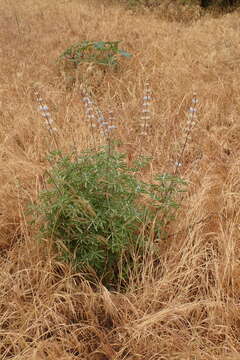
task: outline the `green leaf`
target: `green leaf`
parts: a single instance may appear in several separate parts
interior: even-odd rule
[[[105,42],[103,41],[98,41],[100,42],[96,42],[93,44],[94,48],[99,49],[104,49],[105,47]]]
[[[126,57],[132,57],[132,54],[129,53],[123,50],[118,50],[118,53],[123,56]]]

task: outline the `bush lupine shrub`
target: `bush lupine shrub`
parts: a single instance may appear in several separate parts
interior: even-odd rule
[[[51,154],[51,161],[54,165],[47,176],[49,187],[40,193],[40,201],[36,208],[37,213],[41,215],[41,231],[44,237],[52,237],[57,247],[62,260],[73,263],[77,269],[87,271],[97,276],[107,286],[114,286],[121,282],[126,283],[133,266],[133,257],[135,253],[143,254],[145,246],[149,242],[150,232],[158,239],[164,236],[164,224],[168,217],[169,210],[178,207],[177,203],[173,200],[177,192],[181,191],[182,180],[176,177],[168,175],[158,176],[155,184],[148,184],[138,180],[137,175],[141,170],[141,162],[135,167],[131,168],[127,167],[124,155],[112,150],[109,155],[109,147],[96,151],[87,151],[81,154],[78,158],[60,155],[58,151]]]
[[[52,125],[53,121],[47,107],[36,90],[36,94],[40,112],[44,118],[50,134],[54,136],[56,151],[51,152],[48,159],[51,165],[50,170],[46,173],[47,187],[40,193],[38,202],[33,206],[35,213],[35,223],[39,221],[41,233],[47,239],[51,238],[61,260],[72,263],[78,271],[83,271],[92,280],[97,279],[103,282],[108,288],[115,288],[121,285],[126,285],[132,271],[141,268],[141,261],[150,247],[153,251],[153,258],[159,259],[158,246],[159,241],[167,237],[166,230],[166,224],[174,218],[173,214],[179,206],[176,195],[184,190],[185,182],[178,175],[186,146],[197,120],[196,113],[197,98],[195,93],[192,101],[192,105],[189,110],[187,125],[184,132],[182,148],[178,156],[173,174],[164,174],[156,176],[152,183],[147,183],[140,180],[141,172],[147,163],[145,158],[140,156],[131,167],[127,166],[125,155],[114,150],[114,143],[112,139],[112,132],[116,127],[113,123],[112,114],[107,121],[89,95],[84,93],[85,112],[92,128],[97,123],[107,142],[107,147],[95,148],[78,154],[76,150],[73,154],[66,155],[61,152]],[[149,83],[145,82],[143,123],[145,132],[150,115],[149,104],[151,97]]]

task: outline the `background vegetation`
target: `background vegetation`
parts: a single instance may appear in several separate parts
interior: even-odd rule
[[[172,2],[165,13],[143,9],[137,10],[115,2],[84,1],[26,0],[18,2],[0,0],[1,8],[0,59],[0,245],[1,252],[0,295],[0,359],[28,360],[83,359],[97,360],[116,359],[216,359],[240,359],[240,314],[239,310],[240,274],[239,148],[240,129],[239,14],[238,10],[217,18],[209,13],[203,16],[199,5],[179,8]],[[142,176],[143,181],[151,180],[156,173],[172,172],[186,119],[186,110],[195,90],[199,100],[199,123],[192,135],[192,141],[185,154],[180,174],[190,183],[176,218],[169,226],[167,239],[159,243],[159,260],[155,261],[149,257],[144,259],[142,271],[132,273],[126,293],[112,292],[102,285],[93,288],[81,273],[73,271],[70,265],[59,261],[52,246],[51,238],[44,238],[42,243],[36,241],[37,229],[29,225],[25,207],[37,199],[45,181],[42,174],[50,168],[45,156],[48,150],[53,149],[52,138],[48,136],[42,120],[38,113],[33,88],[37,87],[48,104],[58,130],[58,138],[64,151],[72,147],[72,133],[79,152],[92,145],[91,132],[84,118],[80,81],[74,81],[67,71],[55,61],[71,44],[87,40],[92,41],[122,41],[121,47],[135,56],[126,61],[121,58],[119,71],[104,71],[94,68],[79,68],[79,80],[83,72],[101,109],[112,109],[118,129],[116,133],[122,143],[121,148],[130,162],[137,154],[140,147],[143,154],[154,158]],[[154,99],[148,137],[141,138],[138,132],[143,88],[147,77],[151,85]]]

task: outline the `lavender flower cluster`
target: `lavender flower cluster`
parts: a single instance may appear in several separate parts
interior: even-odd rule
[[[112,131],[118,127],[114,124],[113,112],[110,109],[109,113],[109,117],[107,121],[107,118],[106,120],[102,112],[90,97],[85,94],[83,98],[83,100],[85,108],[85,112],[86,116],[90,123],[91,128],[93,129],[99,127],[100,129],[101,134],[106,137],[109,137]]]

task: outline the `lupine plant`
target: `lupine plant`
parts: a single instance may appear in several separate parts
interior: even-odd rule
[[[164,186],[164,177],[156,177],[156,184],[147,184],[137,179],[136,173],[141,171],[141,167],[127,168],[124,155],[114,151],[109,155],[108,147],[97,151],[86,151],[79,156],[77,161],[69,156],[60,157],[58,153],[52,153],[50,162],[56,161],[48,177],[49,188],[40,194],[40,201],[36,208],[41,220],[41,231],[44,236],[53,238],[62,260],[72,262],[78,270],[84,270],[101,279],[105,285],[110,286],[126,282],[132,269],[134,253],[143,253],[144,247],[149,241],[150,231],[158,240],[165,234],[161,223],[158,218],[162,213],[167,218],[167,209],[171,207],[177,207],[177,203],[168,197],[168,204],[163,204],[162,199],[166,190]],[[174,194],[180,190],[175,183]]]
[[[125,155],[115,150],[112,135],[112,131],[116,128],[114,116],[111,110],[107,119],[90,96],[84,91],[83,96],[86,118],[89,122],[92,131],[96,131],[96,136],[101,133],[107,141],[105,146],[84,151],[79,154],[70,154],[64,155],[59,149],[49,155],[52,167],[46,175],[48,185],[46,189],[40,193],[38,201],[34,206],[35,215],[35,221],[39,222],[42,235],[46,238],[52,238],[59,257],[63,261],[71,262],[80,271],[84,271],[88,278],[101,280],[108,288],[115,288],[120,285],[126,285],[131,272],[137,265],[134,261],[134,254],[138,254],[140,260],[148,246],[150,241],[154,244],[165,238],[166,234],[165,224],[172,219],[173,210],[178,208],[178,203],[175,199],[177,194],[183,191],[184,181],[176,173],[158,175],[152,183],[147,183],[138,179],[145,161],[136,163],[129,167],[125,159]],[[177,163],[181,162],[185,148],[196,119],[196,109],[197,99],[195,94],[190,109],[186,136]],[[147,82],[144,89],[142,127],[146,133],[148,121],[150,117],[149,106],[151,99],[151,92],[149,82]],[[52,123],[48,108],[44,103],[39,94],[38,99],[42,116],[47,120],[48,129],[53,136]],[[155,257],[159,256],[156,245]],[[176,170],[181,165],[176,165]]]

